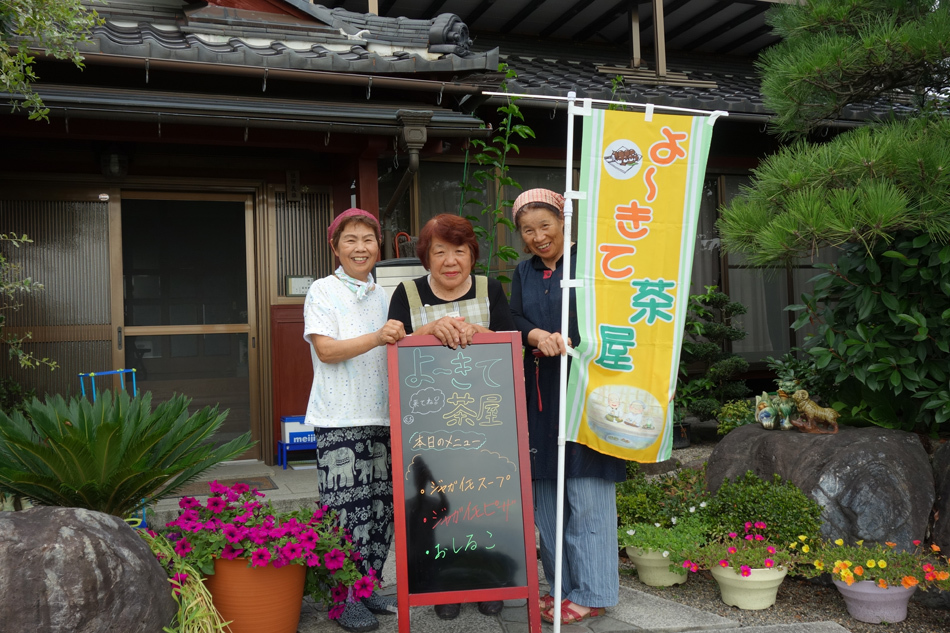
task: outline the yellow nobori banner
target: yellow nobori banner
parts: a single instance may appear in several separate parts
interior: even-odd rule
[[[701,193],[712,130],[708,118],[596,110],[585,118],[580,189],[588,194],[578,207],[577,310],[581,341],[571,367],[568,390],[566,439],[584,444],[600,452],[639,462],[656,462],[670,458],[672,447],[672,407],[687,303]]]

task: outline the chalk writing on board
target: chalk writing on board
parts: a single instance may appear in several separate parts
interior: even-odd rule
[[[445,396],[442,390],[430,387],[426,387],[409,396],[408,402],[413,413],[424,414],[438,412],[445,406]]]
[[[493,365],[502,359],[488,359],[476,362],[475,366],[482,369],[482,378],[486,385],[490,387],[500,387],[501,385],[493,380],[490,375],[490,371]]]
[[[449,449],[476,450],[482,447],[488,439],[484,434],[468,431],[434,431],[430,432],[421,432],[413,433],[409,441],[410,450],[445,450]]]
[[[444,525],[457,524],[461,522],[473,522],[483,518],[503,514],[505,522],[509,521],[511,511],[515,510],[514,506],[519,502],[515,499],[509,499],[503,500],[497,499],[489,502],[479,503],[469,502],[464,508],[460,508],[451,513],[437,519],[432,528]],[[519,516],[515,514],[515,520],[518,520]]]
[[[464,424],[475,426],[477,421],[479,426],[495,426],[504,423],[497,418],[502,400],[502,396],[496,393],[484,394],[480,396],[477,411],[469,406],[474,404],[475,400],[468,392],[461,393],[454,392],[445,402],[455,408],[442,416],[447,421],[446,425],[450,427]]]
[[[415,388],[420,386],[424,383],[434,383],[435,379],[430,375],[423,373],[423,366],[434,361],[435,357],[424,353],[419,347],[413,350],[413,372],[405,377],[405,384],[411,387]]]
[[[430,481],[428,485],[428,494],[433,495],[440,495],[444,493],[450,493],[459,491],[463,492],[472,491],[478,492],[495,488],[499,489],[507,483],[511,481],[511,475],[498,475],[500,476],[480,477],[473,478],[464,476],[458,479],[447,482],[441,479],[434,481]]]
[[[415,420],[413,415],[404,415],[403,420],[404,424],[409,425],[411,425]]]
[[[451,540],[451,546],[447,543],[444,547],[441,543],[435,543],[435,553],[428,549],[425,554],[432,555],[435,559],[444,558],[447,553],[452,553],[457,554],[463,551],[472,551],[479,548],[479,543],[474,534],[467,534],[464,539],[459,539],[458,545],[454,536]],[[482,549],[489,550],[494,549],[495,545],[491,540],[493,536],[491,532],[486,530],[487,537],[479,536],[482,542]],[[464,543],[460,542],[465,539]]]

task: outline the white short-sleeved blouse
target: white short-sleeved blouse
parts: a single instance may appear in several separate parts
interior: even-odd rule
[[[337,277],[331,275],[313,282],[304,304],[304,337],[310,345],[314,376],[305,422],[315,427],[334,428],[374,425],[388,426],[388,382],[386,346],[380,346],[348,360],[332,364],[320,362],[310,338],[312,334],[324,335],[337,340],[346,340],[379,330],[387,321],[387,296],[385,290],[378,286],[361,301],[357,301],[355,293],[344,285]]]

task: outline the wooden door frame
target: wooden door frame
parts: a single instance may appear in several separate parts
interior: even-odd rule
[[[125,367],[124,341],[129,336],[145,335],[212,334],[247,333],[248,339],[250,432],[256,446],[237,458],[260,460],[271,454],[269,434],[262,432],[266,418],[261,401],[261,385],[264,372],[260,350],[261,337],[258,319],[262,295],[259,291],[256,258],[258,237],[255,228],[255,197],[254,193],[219,192],[196,192],[185,190],[166,190],[146,187],[117,191],[109,200],[109,226],[110,274],[113,366]],[[248,318],[247,324],[227,324],[172,326],[126,326],[124,322],[124,282],[122,252],[122,225],[121,220],[122,200],[175,200],[229,202],[244,202],[244,215]]]

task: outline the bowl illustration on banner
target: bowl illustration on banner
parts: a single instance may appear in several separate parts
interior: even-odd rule
[[[643,153],[637,145],[628,139],[618,139],[608,144],[603,157],[604,165],[609,175],[616,179],[621,180],[629,179],[636,175],[642,165]]]
[[[607,385],[595,389],[588,398],[587,406],[589,427],[599,437],[609,443],[619,447],[637,449],[645,448],[655,442],[662,426],[663,410],[658,400],[649,392],[635,387],[620,385]]]

